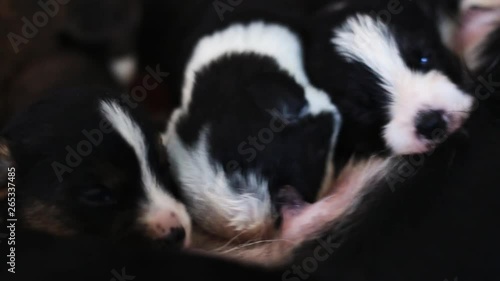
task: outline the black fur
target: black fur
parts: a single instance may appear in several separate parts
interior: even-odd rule
[[[343,240],[334,240],[340,245],[329,260],[319,265],[319,269],[311,275],[319,280],[367,281],[372,280],[424,280],[439,281],[448,280],[483,281],[496,280],[499,273],[500,245],[497,238],[500,234],[500,225],[496,217],[500,210],[496,201],[500,193],[497,187],[500,180],[497,165],[500,154],[500,147],[497,141],[500,137],[500,96],[500,28],[490,36],[480,56],[484,61],[478,71],[472,74],[474,83],[467,86],[478,102],[464,128],[468,136],[450,138],[432,153],[417,157],[403,157],[391,176],[380,183],[377,191],[366,196],[361,204],[362,208],[352,216],[356,224],[343,227]],[[317,243],[310,243],[305,254],[294,263],[303,266],[303,258],[312,255]],[[290,274],[286,280],[297,280],[298,274]],[[490,81],[487,87],[484,80]]]
[[[89,236],[83,236],[67,238],[56,238],[36,233],[22,232],[18,237],[16,273],[12,274],[6,271],[7,265],[3,256],[1,266],[0,279],[8,281],[40,280],[44,281],[69,280],[114,280],[156,280],[218,280],[225,277],[243,280],[280,280],[280,272],[271,272],[261,269],[237,264],[226,261],[173,251],[156,250],[142,247],[138,248],[125,247],[110,244],[108,240]],[[2,247],[7,244],[1,243]]]
[[[16,168],[16,201],[18,222],[18,231],[26,230],[44,233],[59,237],[90,235],[106,238],[111,243],[139,244],[152,241],[143,227],[138,224],[137,219],[142,208],[140,204],[145,197],[145,193],[142,187],[139,163],[137,157],[132,148],[119,133],[115,131],[100,110],[100,101],[114,101],[119,104],[128,112],[141,128],[149,145],[147,158],[152,170],[162,177],[158,179],[173,195],[179,195],[169,176],[165,153],[159,141],[159,133],[152,128],[149,120],[140,107],[133,109],[120,101],[120,96],[105,89],[95,88],[67,89],[37,103],[15,117],[2,132],[2,137],[8,145],[12,161],[11,165]],[[7,218],[7,199],[2,199],[2,219]],[[3,182],[2,189],[8,183]]]
[[[144,0],[144,12],[143,21],[140,29],[138,42],[139,46],[140,65],[141,69],[147,66],[160,64],[162,69],[171,73],[168,80],[174,104],[178,105],[180,101],[180,89],[183,79],[185,65],[193,50],[194,46],[201,36],[209,34],[236,22],[245,22],[262,19],[272,22],[283,23],[299,33],[303,32],[303,20],[307,12],[307,4],[300,0],[279,0],[267,1],[263,0],[249,1],[209,1],[203,0],[181,1]],[[225,3],[230,10],[216,10],[217,3]],[[238,4],[233,7],[229,2]]]
[[[323,114],[317,117],[304,118],[300,117],[307,104],[304,95],[304,89],[288,74],[280,69],[273,57],[262,57],[251,54],[232,54],[213,62],[197,74],[192,99],[189,108],[189,115],[180,118],[176,128],[182,140],[189,145],[194,145],[204,127],[210,128],[208,144],[211,158],[224,168],[229,178],[236,172],[246,173],[252,171],[269,181],[269,189],[273,198],[283,185],[293,185],[307,202],[313,202],[324,177],[325,164],[329,150],[330,141],[336,125],[331,114]],[[143,27],[144,32],[141,40],[142,64],[147,65],[159,60],[163,68],[171,70],[171,84],[172,94],[179,100],[184,72],[195,46],[202,37],[235,24],[259,21],[282,24],[294,32],[300,37],[302,32],[302,19],[305,12],[305,3],[298,1],[243,1],[233,11],[223,13],[223,18],[219,17],[214,2],[191,1],[184,3],[173,1],[162,4],[157,1],[149,1],[146,6],[145,18],[149,19]],[[282,122],[288,123],[283,132],[275,133],[272,142],[262,149],[260,144],[255,148],[242,144],[252,137],[257,136],[260,130],[268,128],[270,123],[277,118]],[[159,11],[165,11],[169,16],[153,17]],[[151,46],[160,46],[152,52]],[[245,188],[235,183],[235,188]],[[281,113],[282,117],[276,116],[276,112]]]
[[[322,1],[327,3],[315,8],[315,12],[308,26],[306,60],[309,75],[312,82],[329,93],[334,103],[336,103],[344,118],[338,144],[336,148],[336,167],[340,168],[352,157],[365,158],[374,154],[386,155],[392,153],[382,138],[382,130],[389,120],[387,108],[390,100],[386,90],[382,88],[379,75],[362,63],[356,62],[347,62],[339,53],[335,51],[331,41],[333,34],[333,29],[340,26],[346,19],[358,13],[367,14],[388,24],[391,32],[397,43],[403,59],[409,68],[425,73],[432,70],[439,70],[446,74],[453,82],[462,88],[465,83],[460,60],[451,53],[443,44],[438,29],[438,18],[431,16],[428,7],[421,2],[409,1],[382,1],[347,1],[346,8],[336,11],[328,11],[325,7],[334,3],[343,1]],[[424,65],[419,62],[421,57],[428,57],[431,63]],[[373,56],[379,55],[374,52]]]

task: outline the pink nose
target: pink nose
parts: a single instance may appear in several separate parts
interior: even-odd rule
[[[150,217],[147,223],[148,232],[151,238],[154,240],[176,244],[183,244],[186,237],[186,231],[180,221],[177,215],[173,212],[158,212]]]

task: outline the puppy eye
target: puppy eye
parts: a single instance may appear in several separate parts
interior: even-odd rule
[[[420,64],[423,66],[427,66],[430,62],[430,58],[426,56],[424,56],[420,58]]]
[[[84,189],[80,195],[80,201],[85,204],[89,206],[96,207],[101,207],[110,206],[116,204],[116,200],[114,195],[110,189],[102,185],[96,185]]]
[[[433,63],[433,55],[429,52],[423,52],[418,55],[416,63],[417,63],[417,68],[425,70],[427,70],[431,68]]]

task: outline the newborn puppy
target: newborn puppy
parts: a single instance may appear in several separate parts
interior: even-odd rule
[[[326,90],[343,115],[344,122],[340,135],[336,153],[338,163],[343,166],[351,157],[364,158],[374,154],[383,154],[408,155],[428,152],[459,129],[468,115],[474,101],[463,89],[463,72],[459,61],[445,46],[440,36],[436,19],[429,16],[422,4],[409,1],[373,1],[369,3],[362,1],[331,1],[332,5],[319,11],[311,21],[309,28],[311,34],[307,42],[307,52],[306,61],[309,75],[313,84]]]
[[[168,167],[158,133],[153,130],[144,114],[140,110],[128,107],[118,95],[110,94],[104,90],[91,88],[78,90],[63,90],[35,104],[14,118],[1,133],[1,188],[0,199],[4,209],[15,201],[15,216],[17,220],[17,231],[33,231],[57,237],[70,237],[80,235],[95,236],[108,239],[116,243],[164,245],[189,245],[191,231],[190,220],[184,206],[179,200],[179,192],[171,183],[167,172]],[[2,212],[1,221],[6,222],[6,212]],[[6,176],[7,171],[15,173],[15,177]]]
[[[351,214],[356,212],[365,196],[376,188],[387,187],[387,180],[399,173],[399,156],[429,152],[459,129],[467,118],[474,101],[462,88],[462,70],[459,60],[445,47],[434,22],[422,20],[428,18],[424,9],[414,3],[405,3],[405,8],[388,20],[377,16],[376,12],[388,7],[386,2],[381,1],[369,3],[356,1],[337,3],[318,13],[309,26],[309,35],[305,34],[307,55],[305,60],[312,82],[318,87],[325,89],[343,114],[344,120],[335,154],[337,176],[334,184],[320,191],[320,200],[311,205],[305,202],[285,207],[279,231],[272,240],[255,245],[246,245],[228,250],[233,256],[270,265],[285,260],[303,243],[314,239],[335,226],[349,223]],[[301,199],[289,191],[288,195],[297,203]]]
[[[476,81],[469,89],[479,101],[463,127],[468,137],[450,138],[429,155],[397,157],[401,160],[395,175],[405,179],[393,187],[383,182],[375,194],[371,193],[363,200],[351,221],[356,221],[356,225],[352,225],[341,241],[333,240],[330,233],[319,240],[310,242],[310,248],[294,265],[302,266],[301,271],[289,268],[283,277],[284,280],[297,280],[307,273],[312,279],[315,275],[327,280],[357,280],[361,281],[380,280],[390,281],[415,280],[489,280],[499,272],[498,264],[500,249],[500,223],[496,218],[500,208],[498,203],[500,175],[498,171],[500,128],[500,28],[486,39],[479,57],[482,62],[478,71],[472,74]],[[326,241],[336,245],[328,260],[323,262],[321,246]],[[311,267],[310,257],[319,257],[318,275],[306,270]],[[408,178],[408,172],[416,174]]]
[[[315,201],[319,189],[329,187],[333,169],[332,164],[333,150],[340,125],[340,117],[335,106],[330,102],[326,93],[310,84],[306,75],[302,59],[302,47],[299,33],[287,20],[279,19],[280,12],[287,11],[285,2],[250,1],[242,4],[232,14],[226,13],[222,22],[211,5],[192,21],[198,22],[192,30],[183,29],[185,36],[178,39],[187,51],[186,56],[172,55],[179,57],[177,70],[183,72],[182,85],[177,89],[182,97],[181,104],[172,115],[164,139],[164,144],[167,149],[173,174],[182,191],[197,230],[193,247],[211,250],[224,245],[231,247],[244,243],[275,238],[284,217],[298,205]]]

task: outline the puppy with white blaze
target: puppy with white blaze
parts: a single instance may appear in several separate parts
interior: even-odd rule
[[[319,10],[312,19],[308,29],[311,34],[308,39],[306,61],[311,81],[328,92],[333,102],[337,104],[344,118],[336,155],[339,165],[345,163],[352,157],[364,158],[374,154],[407,155],[425,153],[434,149],[440,143],[458,130],[466,119],[473,104],[473,98],[464,91],[464,77],[460,61],[445,46],[439,33],[439,22],[428,13],[425,7],[415,1],[398,1],[398,6],[392,1],[362,1],[344,1],[344,5],[331,5]],[[386,15],[378,11],[387,11]],[[329,1],[335,4],[339,1]]]
[[[305,73],[301,40],[294,23],[288,24],[289,16],[275,17],[269,14],[272,5],[266,1],[247,1],[221,21],[210,4],[195,21],[193,30],[184,30],[184,36],[178,39],[187,56],[172,54],[171,62],[178,62],[171,68],[173,73],[182,72],[182,83],[175,92],[182,97],[181,103],[171,116],[164,137],[164,143],[168,152],[172,173],[181,189],[193,222],[193,248],[205,250],[264,264],[268,260],[261,250],[258,255],[252,252],[251,242],[263,244],[268,240],[279,239],[282,227],[293,213],[304,204],[316,201],[319,190],[329,188],[333,174],[333,152],[341,122],[340,115],[324,91],[311,85]],[[276,1],[271,4],[281,3],[281,8],[272,11],[287,11],[288,1]]]
[[[111,243],[129,247],[133,245],[164,246],[176,248],[189,245],[191,237],[191,222],[185,207],[180,200],[179,193],[166,171],[168,166],[160,141],[160,135],[153,127],[144,113],[138,108],[129,108],[118,95],[108,94],[105,89],[65,89],[33,105],[10,121],[1,134],[0,151],[1,177],[0,202],[7,207],[7,197],[7,167],[15,169],[17,190],[16,201],[19,233],[30,232],[61,238],[85,236],[104,238]],[[26,244],[25,249],[30,249]]]

